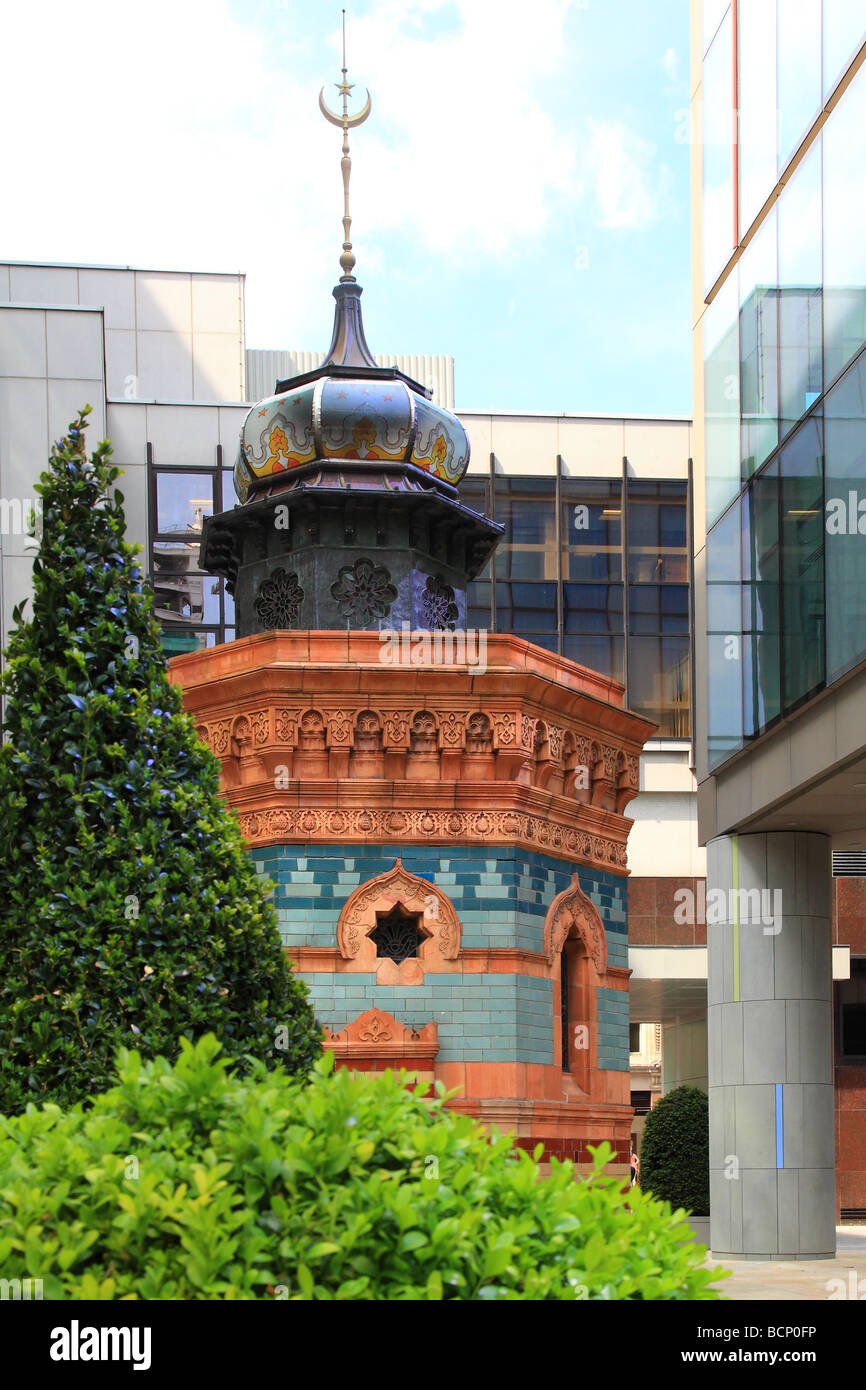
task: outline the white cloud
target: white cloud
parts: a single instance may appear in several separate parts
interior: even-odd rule
[[[654,221],[661,211],[670,186],[670,170],[656,162],[657,147],[636,134],[621,122],[589,121],[589,142],[584,155],[588,182],[594,193],[599,225],[604,228],[640,228]]]
[[[257,11],[238,19],[225,0],[150,0],[145,10],[119,6],[111,0],[45,0],[38,5],[5,6],[0,27],[1,51],[19,58],[6,64],[0,99],[0,120],[9,137],[4,146],[4,237],[0,253],[6,257],[248,271],[248,340],[274,345],[328,334],[322,319],[322,290],[337,278],[341,235],[340,135],[317,111],[318,88],[339,74],[339,24],[326,51],[317,51],[305,0],[277,4],[266,30]],[[378,233],[405,228],[407,264],[429,252],[466,262],[504,254],[548,225],[553,199],[574,193],[575,132],[560,129],[544,102],[541,82],[567,66],[564,26],[570,0],[534,0],[530,43],[523,0],[372,0],[366,15],[350,20],[349,78],[373,90],[373,116],[353,137],[352,209],[359,278],[373,263]],[[331,85],[326,94],[332,108],[339,100]]]
[[[664,70],[669,82],[673,83],[677,80],[679,73],[679,56],[674,48],[669,48],[663,55],[662,63]]]
[[[276,3],[271,16],[231,9],[228,0],[150,0],[146,9],[117,5],[116,0],[44,0],[38,5],[6,5],[0,25],[0,48],[9,55],[0,96],[0,119],[5,130],[2,257],[246,271],[248,342],[260,346],[309,346],[327,341],[330,315],[328,291],[336,279],[341,238],[340,134],[317,111],[318,88],[339,76],[339,25],[336,19],[325,51],[313,35],[306,0]],[[566,27],[569,11],[586,7],[580,0],[534,0],[529,19],[524,0],[370,0],[366,15],[350,17],[349,75],[359,99],[368,85],[373,93],[372,119],[353,134],[352,214],[359,279],[386,259],[385,233],[403,232],[407,268],[429,255],[465,265],[491,263],[543,233],[564,208],[575,209],[586,185],[594,190],[602,227],[642,227],[656,212],[654,149],[622,125],[593,124],[587,152],[581,153],[580,106],[562,116],[562,85],[574,60]],[[325,94],[332,107],[339,101],[331,85]]]
[[[376,0],[369,15],[352,21],[352,65],[373,89],[377,117],[358,142],[358,169],[364,168],[355,201],[359,227],[406,225],[422,246],[469,260],[484,252],[499,254],[547,225],[552,197],[573,192],[576,163],[575,133],[558,127],[538,91],[542,80],[566,66],[563,26],[569,6],[566,0],[538,0],[533,10],[532,41],[527,43],[525,5],[517,0]]]

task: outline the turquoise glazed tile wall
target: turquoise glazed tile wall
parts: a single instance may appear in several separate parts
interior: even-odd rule
[[[629,1050],[629,998],[627,992],[600,987],[596,990],[597,1000],[598,1048],[598,1065],[599,1069],[630,1071]]]
[[[508,947],[542,952],[544,919],[555,896],[570,886],[573,869],[563,861],[515,846],[367,845],[277,845],[250,850],[258,871],[274,883],[273,897],[284,945],[335,947],[338,915],[357,886],[392,869],[398,856],[409,872],[438,885],[453,903],[463,926],[463,947]],[[306,975],[319,1019],[336,1030],[375,1003],[411,1027],[435,1020],[439,1025],[442,1061],[514,1061],[553,1064],[553,982],[522,975],[427,975],[424,987],[377,987],[374,975],[317,974]],[[605,926],[609,964],[627,966],[627,880],[602,870],[581,866],[577,868],[581,887],[598,909]],[[597,1002],[599,1025],[599,1067],[628,1071],[628,996],[623,992],[599,988]]]
[[[553,1064],[552,981],[513,974],[427,974],[423,986],[376,986],[375,975],[351,975],[316,972],[299,974],[308,985],[318,1020],[336,1032],[362,1012],[376,1005],[414,1029],[434,1020],[438,1026],[441,1061],[531,1062]]]

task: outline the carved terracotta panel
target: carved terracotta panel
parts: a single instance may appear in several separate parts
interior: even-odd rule
[[[447,896],[438,886],[407,871],[398,858],[392,870],[359,886],[347,900],[341,912],[337,930],[338,947],[344,959],[350,959],[376,973],[379,983],[422,983],[424,969],[433,969],[444,960],[454,960],[458,956],[462,931],[455,909]],[[408,916],[417,916],[420,929],[425,938],[418,950],[418,957],[405,960],[398,967],[391,959],[379,957],[371,933],[376,930],[380,917],[387,916],[398,904]]]

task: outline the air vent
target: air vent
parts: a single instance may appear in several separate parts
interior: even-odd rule
[[[866,877],[866,851],[858,850],[833,850],[832,855],[832,873],[834,877],[851,876]]]
[[[842,1208],[840,1214],[840,1218],[842,1222],[860,1223],[866,1221],[866,1207],[855,1207],[851,1208]]]

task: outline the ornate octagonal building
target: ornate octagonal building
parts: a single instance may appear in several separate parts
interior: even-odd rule
[[[623,1173],[628,1161],[630,1122],[628,1019],[626,807],[638,791],[639,752],[654,726],[623,708],[623,686],[517,638],[465,632],[466,588],[494,551],[501,529],[460,502],[457,489],[470,457],[461,422],[400,371],[378,367],[365,341],[348,231],[348,124],[344,106],[345,236],[331,349],[318,370],[276,385],[275,394],[252,407],[242,429],[235,479],[240,505],[204,523],[201,568],[223,576],[236,601],[238,641],[175,658],[170,667],[203,738],[221,761],[223,785],[259,869],[271,879],[284,942],[310,990],[329,1047],[343,1064],[364,1070],[403,1065],[460,1091],[453,1104],[517,1134],[524,1145],[585,1162],[587,1145],[608,1138]]]

